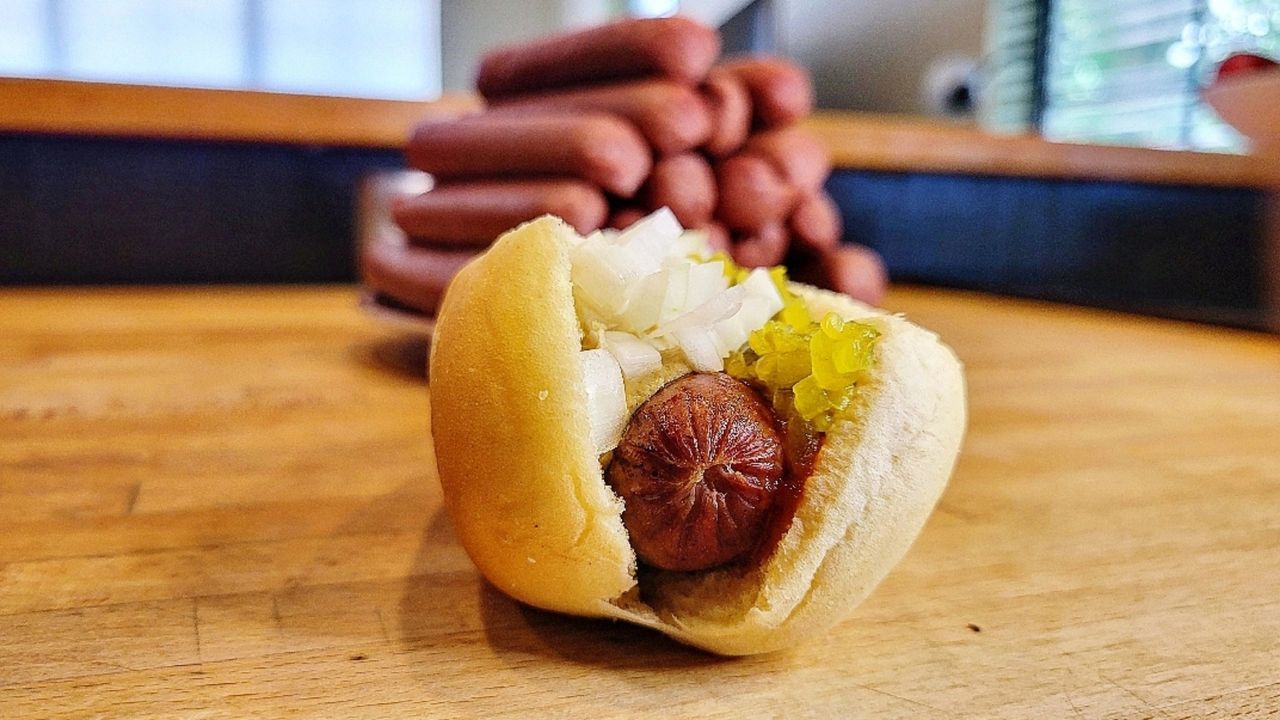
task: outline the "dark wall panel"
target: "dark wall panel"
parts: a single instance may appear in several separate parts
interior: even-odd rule
[[[0,283],[136,283],[341,281],[353,278],[353,201],[358,180],[372,169],[403,165],[399,153],[391,151],[201,143],[0,136]]]
[[[354,278],[353,239],[354,200],[359,179],[373,170],[403,166],[396,151],[236,144],[18,136],[0,136],[0,284],[242,283],[347,281]],[[1254,190],[1179,187],[1117,183],[870,172],[841,170],[828,182],[845,218],[847,241],[865,243],[882,253],[896,279],[1249,325],[1261,306],[1263,194]]]
[[[846,241],[864,243],[882,253],[894,278],[1126,309],[1245,322],[1261,304],[1264,195],[1256,190],[1145,185],[1125,183],[838,171],[827,184],[840,205],[846,228]]]

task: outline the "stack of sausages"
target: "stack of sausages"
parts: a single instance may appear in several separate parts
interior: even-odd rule
[[[706,229],[713,245],[750,267],[789,263],[800,277],[875,303],[884,292],[885,274],[878,258],[866,248],[840,246],[841,220],[836,206],[823,187],[832,167],[824,147],[796,124],[813,110],[813,90],[806,71],[783,59],[767,57],[720,60],[720,38],[714,30],[684,17],[632,19],[491,52],[481,63],[476,86],[487,102],[486,111],[459,119],[423,123],[414,133],[406,151],[409,164],[436,177],[432,191],[404,200],[392,209],[396,222],[411,240],[409,248],[377,248],[365,255],[365,278],[392,298],[430,313],[455,269],[503,231],[545,213],[558,214],[583,234],[602,227],[623,228],[655,209],[668,206],[685,227]]]

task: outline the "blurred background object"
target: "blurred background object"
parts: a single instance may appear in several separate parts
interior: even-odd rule
[[[1260,154],[1280,159],[1280,123],[1277,119],[1277,110],[1280,106],[1280,65],[1268,58],[1250,53],[1238,53],[1230,56],[1221,63],[1213,80],[1202,92],[1204,99],[1219,117],[1249,139],[1255,151]]]
[[[1164,148],[1243,151],[1243,139],[1216,116],[1200,97],[1199,88],[1212,79],[1219,63],[1234,52],[1249,51],[1272,57],[1280,55],[1280,0],[1157,0],[1106,2],[1095,0],[991,0],[986,47],[990,64],[988,94],[983,110],[984,124],[993,129],[1015,131],[1040,130],[1048,139],[1110,143]]]
[[[1275,313],[1276,171],[1212,110],[1203,92],[1228,54],[1246,52],[1273,59],[1280,53],[1280,0],[823,0],[533,0],[519,4],[481,0],[119,0],[5,0],[0,3],[0,283],[277,282],[350,280],[354,275],[355,196],[366,174],[405,167],[401,152],[409,128],[424,117],[449,117],[477,106],[470,93],[479,56],[496,46],[624,16],[684,14],[718,28],[727,51],[766,51],[795,59],[813,76],[819,112],[806,123],[836,160],[827,187],[845,227],[843,241],[870,246],[884,257],[894,278],[1256,326]],[[1184,152],[1104,147],[1119,144]]]
[[[439,3],[433,0],[112,0],[5,0],[0,5],[0,75],[60,78],[107,82],[249,89],[329,95],[414,99],[438,97],[441,86]]]

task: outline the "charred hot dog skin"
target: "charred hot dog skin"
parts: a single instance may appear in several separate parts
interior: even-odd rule
[[[767,526],[776,494],[784,479],[784,449],[772,411],[751,388],[723,373],[691,373],[666,385],[636,410],[608,467],[607,480],[626,503],[623,519],[639,558],[652,566],[668,570],[689,571],[704,570],[737,560],[754,550]]]

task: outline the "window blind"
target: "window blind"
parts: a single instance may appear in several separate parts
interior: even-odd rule
[[[1200,100],[1200,86],[1209,80],[1216,65],[1231,52],[1246,51],[1280,57],[1280,0],[1040,0],[990,0],[988,39],[988,92],[984,120],[990,128],[1004,130],[1037,127],[1050,139],[1177,148],[1239,150],[1243,141]]]
[[[1045,108],[1042,132],[1051,139],[1086,139],[1090,141],[1186,148],[1193,107],[1199,102],[1194,71],[1198,58],[1176,56],[1170,49],[1189,28],[1197,27],[1203,10],[1199,0],[1055,0],[1049,16],[1048,57],[1044,79]]]
[[[980,118],[986,127],[1000,132],[1021,132],[1035,129],[1037,119],[1040,65],[1043,59],[1040,53],[1044,40],[1043,32],[1047,5],[1046,0],[990,0],[986,33],[986,62],[987,75],[982,99],[979,105]]]

